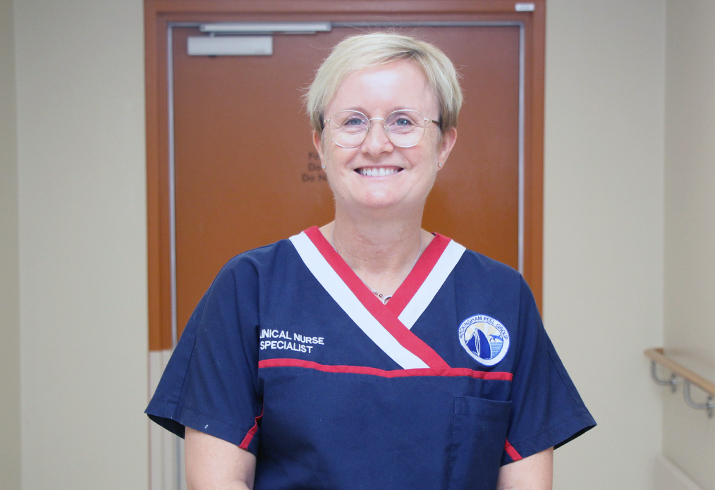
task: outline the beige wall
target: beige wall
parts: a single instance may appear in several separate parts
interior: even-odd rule
[[[142,413],[147,397],[146,229],[142,1],[101,0],[15,0],[15,8],[19,172],[20,308],[21,330],[22,476],[24,490],[59,489],[139,489],[147,487],[147,421]]]
[[[548,0],[547,11],[544,314],[548,331],[599,426],[555,453],[555,490],[652,489],[653,464],[661,446],[661,412],[658,389],[648,380],[648,364],[642,353],[644,348],[662,343],[663,225],[664,38],[665,34],[664,2],[648,0]]]
[[[710,380],[715,379],[715,3],[691,0],[669,0],[667,12],[666,128],[665,151],[665,342],[666,352]],[[705,490],[715,490],[715,420],[686,407],[679,388],[677,396],[664,393],[663,453]],[[694,388],[693,396],[704,402],[704,395]]]
[[[13,5],[11,0],[0,0],[0,479],[2,490],[21,490],[20,450],[21,446],[20,365],[19,288],[18,210],[18,181],[16,139],[15,68],[13,16]]]

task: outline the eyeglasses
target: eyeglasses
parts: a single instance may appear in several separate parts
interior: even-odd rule
[[[364,142],[372,126],[372,121],[378,120],[383,121],[383,129],[387,137],[393,145],[402,148],[408,148],[418,145],[424,134],[428,123],[442,124],[438,121],[423,117],[417,110],[398,110],[391,113],[386,118],[369,118],[361,112],[352,110],[342,110],[323,122],[327,128],[334,143],[343,148],[356,148]]]

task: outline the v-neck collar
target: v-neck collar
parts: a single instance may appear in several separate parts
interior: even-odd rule
[[[466,249],[449,238],[437,234],[425,249],[410,273],[387,304],[382,303],[352,270],[326,239],[317,227],[312,227],[298,235],[292,236],[291,240],[306,266],[331,296],[353,320],[361,330],[389,356],[405,369],[416,368],[449,368],[446,362],[430,347],[414,334],[410,330],[437,293]]]
[[[363,303],[381,303],[396,315],[401,313],[426,279],[441,255],[451,240],[439,234],[435,234],[434,238],[427,246],[418,259],[410,272],[386,304],[381,302],[369,288],[349,266],[342,257],[328,241],[316,226],[304,231],[326,260],[348,286],[354,294],[360,298]]]

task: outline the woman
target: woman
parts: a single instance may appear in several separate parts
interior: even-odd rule
[[[146,413],[161,425],[186,438],[186,474],[190,489],[325,489],[551,489],[552,449],[595,425],[548,340],[529,289],[518,272],[420,228],[425,201],[456,140],[461,94],[452,63],[435,47],[405,36],[377,33],[346,39],[335,48],[318,72],[306,100],[314,131],[313,138],[335,198],[335,219],[331,223],[234,258],[223,268],[193,314]]]

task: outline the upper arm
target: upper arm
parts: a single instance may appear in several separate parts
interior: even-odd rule
[[[502,466],[500,470],[498,479],[497,490],[552,490],[553,462],[553,447],[540,452],[518,461]]]
[[[185,438],[185,460],[187,485],[189,490],[244,490],[253,488],[256,462],[256,457],[251,453],[231,443],[193,429],[186,427]]]
[[[521,279],[518,322],[512,323],[511,342],[512,364],[505,367],[513,374],[509,398],[512,403],[508,430],[506,436],[513,451],[505,451],[502,464],[514,462],[538,453],[548,447],[559,447],[594,426],[595,422],[585,406],[545,330],[533,297],[526,283]]]

